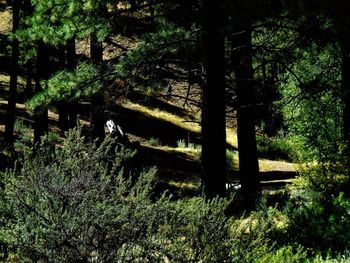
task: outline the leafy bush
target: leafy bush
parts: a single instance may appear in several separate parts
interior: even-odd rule
[[[186,140],[182,139],[181,139],[176,142],[178,148],[185,148],[192,149],[200,151],[201,149],[201,145],[200,145],[193,143],[187,143]]]
[[[329,46],[325,46],[320,49],[315,46],[311,46],[307,53],[299,50],[298,58],[291,66],[291,72],[286,72],[283,74],[280,89],[282,98],[279,104],[281,106],[285,123],[288,128],[288,133],[295,141],[298,148],[300,160],[304,162],[316,160],[320,162],[328,161],[338,155],[341,146],[344,142],[343,137],[343,103],[342,103],[340,86],[337,80],[340,74],[337,70],[333,71],[336,67],[329,66],[336,63],[332,58]],[[297,82],[295,78],[296,75],[301,77]]]
[[[226,163],[228,170],[229,174],[230,173],[234,170],[234,162],[236,153],[235,153],[231,150],[227,149],[226,152]]]
[[[296,249],[289,245],[280,248],[275,251],[269,252],[264,255],[260,258],[254,261],[254,262],[261,263],[276,263],[285,262],[292,263],[305,262],[307,258],[306,252],[301,246],[296,248]]]
[[[186,143],[187,142],[183,139],[179,140],[175,143],[177,143],[177,147],[180,148],[186,148],[187,147]]]
[[[268,138],[267,136],[263,135],[257,135],[256,140],[257,138],[257,150],[259,155],[270,159],[275,159],[292,160],[294,155],[295,155],[294,151],[290,142],[287,137],[278,136],[274,138]]]
[[[149,144],[153,146],[160,146],[161,144],[161,142],[159,138],[157,138],[151,137],[148,141]]]
[[[287,235],[287,240],[294,241],[306,247],[322,251],[342,251],[350,246],[350,234],[348,230],[350,223],[350,199],[341,192],[339,195],[331,197],[327,200],[322,194],[309,190],[306,195],[305,193],[298,198],[292,199],[288,207],[286,208],[286,212],[289,216]]]
[[[306,164],[299,167],[299,176],[293,182],[291,188],[293,192],[302,195],[302,193],[313,192],[317,192],[322,194],[323,198],[328,200],[333,196],[339,194],[339,192],[347,190],[347,185],[349,181],[349,177],[347,175],[350,169],[344,165],[340,163],[327,164],[325,163],[312,163],[308,165]]]
[[[109,137],[100,145],[86,144],[79,131],[71,130],[60,148],[55,148],[44,138],[40,146],[36,147],[35,153],[25,151],[23,160],[18,164],[16,169],[2,174],[4,186],[0,196],[0,242],[5,245],[3,257],[9,260],[41,262],[233,262],[250,262],[260,250],[260,246],[268,247],[267,242],[268,224],[252,217],[248,220],[229,220],[224,213],[228,202],[223,199],[215,199],[208,201],[198,198],[173,201],[164,194],[156,200],[151,197],[156,168],[140,171],[132,169],[134,152],[120,147],[113,147],[114,141]]]

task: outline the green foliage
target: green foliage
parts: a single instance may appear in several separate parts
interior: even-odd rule
[[[201,145],[198,145],[194,143],[187,143],[185,139],[181,139],[176,142],[178,148],[186,148],[198,150],[201,150]]]
[[[14,130],[17,136],[15,137],[17,137],[14,143],[15,150],[20,153],[27,151],[30,151],[30,147],[32,146],[32,140],[31,135],[32,131],[30,127],[25,124],[22,119],[18,119],[15,121]]]
[[[338,155],[343,143],[342,136],[342,117],[343,107],[341,100],[339,89],[339,84],[340,72],[335,60],[333,52],[337,50],[334,46],[321,49],[313,46],[308,51],[299,52],[299,58],[287,74],[285,74],[285,84],[281,87],[283,111],[284,117],[291,137],[294,138],[295,144],[299,149],[299,159],[305,161],[310,161],[315,160],[323,162]]]
[[[187,147],[186,142],[184,139],[180,139],[182,140],[178,140],[176,143],[178,148],[186,148]]]
[[[94,32],[97,36],[99,40],[103,40],[109,32],[109,23],[105,16],[102,15],[102,11],[100,7],[106,4],[106,1],[93,1],[89,0],[85,1],[57,0],[44,1],[36,0],[31,0],[32,4],[34,8],[33,12],[25,19],[25,24],[21,30],[17,34],[19,39],[24,42],[34,42],[41,40],[45,43],[57,45],[59,44],[63,44],[74,36],[81,38],[87,37]]]
[[[318,164],[315,163],[307,165],[300,165],[299,172],[300,176],[295,179],[291,187],[292,191],[293,191],[299,195],[303,195],[303,193],[316,192],[324,196],[325,199],[338,194],[342,191],[346,190],[349,179],[348,175],[349,171],[348,167],[341,163],[324,163]]]
[[[319,263],[346,263],[350,261],[350,252],[347,250],[341,253],[338,253],[336,257],[334,258],[333,258],[329,255],[328,255],[325,257],[321,256],[323,255],[318,255],[313,259],[315,260],[311,260],[308,262]]]
[[[295,155],[293,147],[291,142],[287,137],[279,136],[278,136],[274,138],[270,138],[264,135],[258,135],[256,136],[257,144],[257,149],[259,156],[271,159],[275,159],[292,160]]]
[[[307,254],[305,250],[300,246],[296,248],[293,247],[289,245],[285,246],[283,246],[275,251],[269,252],[264,255],[260,258],[254,261],[254,262],[259,263],[278,263],[283,262],[294,263],[305,262],[307,258]]]
[[[233,170],[233,169],[235,154],[234,152],[228,149],[226,151],[226,160],[228,171],[229,172]]]
[[[159,139],[160,138],[157,138],[151,137],[148,141],[149,144],[153,146],[157,146],[161,145],[161,143]]]
[[[294,195],[286,209],[286,213],[289,217],[287,233],[287,240],[294,241],[306,247],[322,251],[342,251],[348,247],[349,247],[350,234],[347,230],[350,223],[350,201],[349,197],[345,197],[344,192],[337,195],[329,195],[314,191],[310,190],[299,191],[295,190]]]
[[[132,170],[134,152],[115,145],[112,138],[108,137],[100,145],[88,144],[78,130],[71,130],[64,141],[62,147],[55,148],[44,136],[40,145],[36,146],[35,151],[25,152],[24,157],[15,169],[2,174],[3,187],[0,193],[0,241],[6,245],[9,257],[16,258],[20,261],[73,262],[79,261],[120,262],[225,262],[233,261],[250,262],[260,245],[266,244],[269,225],[254,218],[245,221],[239,220],[229,220],[224,213],[228,202],[223,199],[214,199],[208,202],[201,198],[196,198],[181,200],[175,202],[165,195],[157,199],[151,198],[156,168],[142,171]]]
[[[101,87],[102,75],[99,67],[95,65],[88,63],[84,62],[80,63],[74,71],[61,71],[57,73],[48,80],[46,81],[42,81],[43,90],[40,92],[35,94],[32,99],[29,100],[26,105],[29,110],[33,111],[36,107],[41,106],[48,106],[51,102],[63,100],[67,101],[82,98],[86,98],[99,91]]]
[[[116,76],[120,78],[126,78],[137,83],[141,83],[145,86],[149,86],[155,88],[162,87],[162,83],[159,79],[163,69],[163,65],[167,63],[166,58],[170,61],[177,54],[181,51],[190,49],[190,33],[184,29],[179,27],[164,20],[157,20],[157,25],[158,27],[155,32],[144,34],[141,38],[136,48],[130,50],[123,56],[121,58],[115,66]]]

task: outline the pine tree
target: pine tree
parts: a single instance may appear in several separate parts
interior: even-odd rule
[[[12,144],[14,140],[14,134],[13,136],[15,119],[16,109],[16,96],[18,72],[19,48],[19,43],[18,39],[14,36],[12,42],[11,68],[10,87],[8,102],[7,117],[6,125],[5,130],[5,140],[10,144]],[[13,0],[13,11],[12,28],[12,32],[14,35],[19,28],[20,18],[20,10],[21,0]]]
[[[42,87],[40,81],[47,77],[48,57],[47,48],[43,42],[39,41],[37,48],[36,72],[35,75],[35,92],[38,93],[42,90]],[[48,132],[48,111],[47,106],[43,105],[35,108],[34,111],[34,143],[40,142],[40,137]]]
[[[225,192],[226,170],[226,132],[225,109],[225,95],[224,42],[223,29],[224,21],[222,7],[222,1],[218,2],[214,2],[210,0],[202,0],[202,48],[203,52],[202,56],[203,78],[202,90],[203,94],[202,101],[202,115],[201,126],[202,145],[201,162],[203,170],[203,193],[208,198],[212,198],[218,195],[223,195]]]
[[[261,193],[261,188],[259,178],[259,168],[257,152],[255,128],[255,123],[257,116],[255,94],[255,83],[252,65],[252,19],[250,16],[249,7],[237,6],[240,12],[235,25],[235,34],[232,40],[234,46],[231,59],[233,69],[235,73],[237,100],[237,130],[239,154],[240,179],[241,181],[244,204],[247,208],[251,208],[255,206],[255,202]]]
[[[102,88],[101,86],[101,90],[92,95],[91,99],[90,114],[90,133],[92,140],[97,138],[101,140],[104,138],[104,118],[103,114],[104,112],[103,108],[104,104],[103,97]],[[92,63],[98,66],[101,66],[103,61],[103,50],[102,43],[98,41],[97,36],[93,33],[90,37],[90,55]]]

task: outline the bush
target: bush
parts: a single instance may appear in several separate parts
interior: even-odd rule
[[[307,258],[307,256],[306,252],[301,246],[297,248],[296,249],[289,245],[288,246],[284,246],[280,248],[275,251],[269,252],[264,255],[260,258],[254,261],[254,262],[259,263],[278,263],[283,262],[294,263],[305,262]]]
[[[315,250],[319,250],[324,252],[331,251],[335,252],[342,251],[350,246],[350,234],[348,230],[350,223],[350,199],[345,197],[342,192],[338,195],[331,197],[327,200],[322,194],[309,190],[308,192],[304,192],[303,195],[298,198],[293,198],[287,207],[285,212],[289,217],[287,235],[287,240],[296,242],[304,246]]]
[[[161,144],[161,142],[159,138],[157,138],[151,137],[148,141],[148,143],[152,146],[160,146]]]
[[[151,197],[156,168],[142,171],[132,170],[134,152],[118,146],[114,148],[115,143],[109,137],[99,146],[86,143],[78,130],[70,131],[61,148],[55,148],[44,138],[40,146],[36,147],[35,153],[25,152],[23,159],[14,170],[3,173],[4,188],[1,192],[0,242],[6,246],[3,250],[5,259],[9,260],[41,262],[233,262],[250,262],[260,246],[267,246],[266,234],[268,225],[259,222],[259,220],[237,221],[229,220],[224,213],[227,203],[225,199],[214,199],[209,202],[199,198],[186,199],[174,202],[164,194],[156,200],[151,201]]]
[[[286,137],[278,136],[274,138],[268,138],[267,136],[263,135],[257,135],[256,140],[257,138],[257,149],[258,153],[261,157],[265,157],[271,159],[273,159],[292,160],[295,154],[290,141]]]

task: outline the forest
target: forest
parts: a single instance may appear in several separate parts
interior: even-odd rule
[[[346,1],[338,0],[90,0],[0,0],[0,262],[186,262],[190,263],[233,262],[308,262],[323,263],[350,262],[350,19]]]

